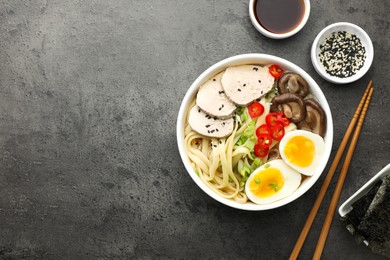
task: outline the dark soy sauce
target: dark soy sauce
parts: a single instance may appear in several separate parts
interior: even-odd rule
[[[305,6],[303,0],[256,0],[255,5],[255,12],[256,18],[262,27],[271,32],[279,34],[286,33],[291,31],[299,25],[303,18],[305,10]]]

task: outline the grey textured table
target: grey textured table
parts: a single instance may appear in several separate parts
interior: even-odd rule
[[[341,203],[390,161],[390,121],[389,16],[390,4],[389,0],[313,1],[309,21],[301,32],[289,39],[278,41],[265,38],[254,29],[248,17],[248,1],[172,1],[40,0],[32,1],[0,0],[0,259],[147,259],[164,258],[279,259],[288,257],[317,194],[324,176],[300,199],[281,208],[263,212],[246,212],[233,209],[214,201],[199,189],[186,172],[178,154],[175,132],[176,119],[181,100],[190,85],[200,73],[213,64],[229,56],[252,52],[273,54],[293,62],[305,70],[318,82],[327,98],[333,114],[335,128],[333,156],[369,78],[374,80],[375,91],[341,197]],[[344,86],[333,85],[323,80],[312,68],[309,53],[311,44],[318,32],[327,25],[341,20],[359,24],[371,37],[376,51],[372,68],[360,81]],[[324,259],[365,259],[382,258],[369,252],[364,246],[356,244],[335,215],[323,255]],[[310,259],[327,210],[322,207],[300,255],[302,259]],[[329,193],[324,200],[326,206],[330,200]]]

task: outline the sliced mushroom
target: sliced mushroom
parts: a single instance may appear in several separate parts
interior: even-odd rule
[[[289,118],[292,122],[297,123],[301,121],[305,118],[306,114],[306,109],[304,103],[304,101],[299,95],[291,93],[286,93],[274,97],[271,102],[272,104],[270,110],[273,112],[279,112],[283,111],[287,118]]]
[[[307,111],[305,119],[298,124],[298,129],[300,129],[307,130],[320,135],[320,136],[324,137],[326,128],[326,115],[320,104],[315,100],[313,99],[305,99],[304,102]]]
[[[269,150],[268,157],[268,161],[274,160],[277,159],[281,159],[281,157],[278,147],[273,147],[273,148]]]
[[[296,73],[292,72],[286,72],[278,79],[277,84],[278,90],[280,94],[288,93],[292,93],[300,95],[303,99],[307,95],[309,91],[309,87],[307,82],[303,77]]]

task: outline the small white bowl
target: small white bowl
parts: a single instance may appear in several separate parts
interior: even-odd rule
[[[371,190],[371,189],[379,180],[388,175],[390,175],[390,164],[389,164],[385,167],[373,177],[362,187],[356,192],[339,207],[339,212],[340,216],[344,216],[352,210],[352,204],[356,202],[357,201]]]
[[[314,67],[318,74],[326,80],[333,83],[340,84],[345,84],[353,82],[359,79],[366,74],[370,67],[372,63],[374,55],[374,51],[372,42],[369,36],[363,29],[356,25],[351,23],[343,22],[339,22],[330,25],[323,29],[317,36],[314,41],[312,45],[311,52],[311,60]],[[366,56],[365,61],[363,66],[356,74],[346,78],[341,78],[328,74],[325,70],[319,59],[319,47],[322,42],[333,33],[340,31],[345,31],[355,35],[359,38],[366,51]]]
[[[331,151],[333,140],[333,124],[331,112],[327,101],[323,93],[317,83],[302,69],[296,65],[284,59],[272,55],[252,53],[254,54],[244,54],[231,57],[221,61],[213,65],[202,73],[192,84],[185,95],[181,104],[178,116],[176,132],[179,152],[183,163],[188,173],[196,184],[207,194],[214,199],[222,203],[231,207],[244,210],[257,211],[272,209],[285,205],[297,199],[311,188],[321,175],[328,161]],[[308,82],[311,91],[321,105],[325,112],[327,120],[327,125],[326,134],[324,138],[325,144],[323,159],[317,169],[313,176],[305,178],[305,179],[294,193],[287,197],[269,204],[263,205],[259,205],[249,202],[242,204],[230,199],[223,198],[212,190],[202,181],[193,168],[185,149],[184,134],[184,130],[186,123],[186,116],[190,105],[197,93],[200,86],[211,77],[231,66],[245,65],[243,64],[278,64],[287,71],[295,72],[299,74]]]
[[[249,5],[249,13],[251,21],[255,28],[262,34],[267,37],[275,39],[282,39],[290,37],[294,35],[300,31],[304,26],[309,18],[311,5],[310,7],[310,0],[303,0],[305,6],[305,10],[304,15],[299,25],[292,30],[288,32],[279,34],[277,33],[273,33],[267,30],[257,21],[255,13],[255,6],[256,0],[250,0]]]

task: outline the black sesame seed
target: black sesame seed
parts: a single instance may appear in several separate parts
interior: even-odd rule
[[[256,67],[254,67],[253,70],[258,71],[258,68]]]
[[[216,132],[220,132],[218,131],[220,130],[216,129],[215,128]]]
[[[216,81],[216,79],[213,79],[213,81]]]
[[[240,92],[241,92],[241,89],[236,89]]]
[[[247,85],[244,83],[243,86],[244,87]]]
[[[217,147],[217,145],[212,145],[215,147]]]
[[[349,77],[355,74],[363,67],[366,57],[366,51],[359,38],[355,35],[345,31],[339,31],[331,34],[324,42],[320,44],[320,48],[319,59],[327,73],[333,76],[342,78]]]
[[[200,111],[202,110],[198,109],[198,113],[202,112]]]
[[[206,128],[210,127],[209,123],[208,125],[205,125]]]
[[[223,103],[221,107],[222,107],[223,109],[224,105]]]
[[[211,130],[210,133],[214,133],[215,131],[216,130]]]
[[[261,83],[261,80],[258,80],[259,83]]]

